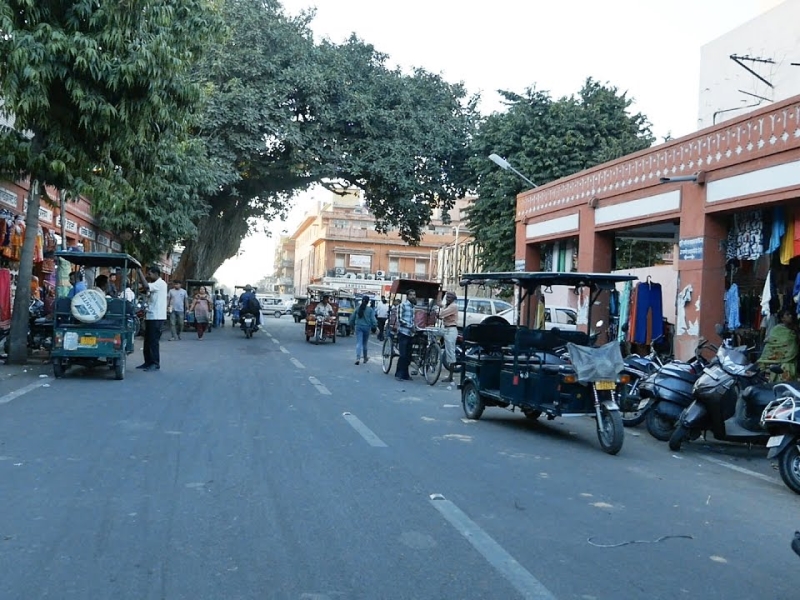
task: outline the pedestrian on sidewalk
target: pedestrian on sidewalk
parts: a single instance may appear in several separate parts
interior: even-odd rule
[[[151,371],[160,370],[160,338],[167,314],[167,284],[161,277],[161,272],[158,266],[152,265],[147,270],[147,275],[142,275],[141,271],[138,272],[141,288],[141,292],[149,294],[149,299],[147,311],[145,315],[145,331],[143,347],[144,363],[136,368]]]
[[[380,301],[375,308],[375,314],[378,326],[378,334],[377,338],[379,342],[384,340],[384,331],[389,314],[390,306],[385,296],[382,296]]]
[[[369,306],[370,298],[366,295],[361,298],[361,303],[358,309],[354,311],[349,320],[350,327],[355,329],[356,337],[356,357],[355,364],[359,366],[362,355],[365,365],[368,361],[368,345],[370,333],[375,331],[378,325],[373,308]]]
[[[455,369],[455,349],[458,333],[457,325],[458,319],[458,306],[455,301],[457,297],[454,292],[448,291],[445,295],[445,306],[439,310],[439,316],[442,320],[444,331],[445,359],[446,367],[449,372],[448,377],[442,381],[449,383],[453,382],[453,373]],[[439,306],[443,306],[440,300]]]
[[[171,334],[170,341],[177,339],[180,341],[185,319],[186,309],[188,305],[188,296],[186,290],[182,288],[182,282],[176,279],[173,283],[173,287],[169,292],[169,303],[168,308]]]
[[[194,312],[194,320],[197,333],[198,339],[202,340],[205,332],[208,327],[213,308],[212,300],[208,293],[207,288],[203,286],[199,290],[195,295],[189,310]]]

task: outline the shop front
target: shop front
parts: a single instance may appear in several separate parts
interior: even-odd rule
[[[516,268],[536,272],[544,267],[541,248],[556,241],[577,237],[577,271],[611,272],[615,264],[615,237],[619,231],[647,230],[655,225],[671,224],[676,231],[676,246],[673,258],[677,274],[677,297],[661,297],[662,306],[675,306],[675,354],[680,358],[689,358],[701,337],[718,340],[714,325],[727,323],[743,342],[763,343],[767,327],[782,307],[796,310],[794,286],[800,267],[800,217],[795,228],[795,215],[800,216],[800,96],[743,117],[602,165],[521,194],[517,203]]]

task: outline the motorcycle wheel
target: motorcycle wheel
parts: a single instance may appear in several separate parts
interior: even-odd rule
[[[522,411],[525,417],[530,420],[538,420],[541,415],[542,415],[542,411],[537,409],[529,409],[523,408]]]
[[[680,421],[676,426],[668,442],[670,450],[678,453],[681,449],[682,443],[688,436],[688,430]]]
[[[436,384],[440,376],[442,368],[441,354],[441,350],[437,342],[433,342],[426,351],[423,363],[423,370],[425,379],[428,384],[432,386]]]
[[[476,387],[472,382],[469,382],[464,385],[462,392],[462,404],[464,412],[467,418],[473,420],[479,420],[485,409],[485,403]]]
[[[54,377],[58,379],[63,378],[66,370],[63,361],[60,359],[55,359],[53,362]]]
[[[615,410],[610,410],[604,405],[600,405],[600,418],[597,422],[597,433],[599,442],[603,451],[614,456],[621,450],[624,440],[624,426],[620,412]]]
[[[635,383],[627,383],[619,394],[619,401],[620,411],[622,418],[624,427],[634,427],[644,422],[647,414],[645,409],[641,410],[637,409],[640,402],[640,397],[630,397],[630,391]]]
[[[800,452],[797,446],[798,440],[794,440],[790,446],[779,456],[779,471],[781,478],[787,487],[795,493],[800,494]]]
[[[385,374],[389,373],[392,366],[393,358],[392,338],[388,337],[384,340],[382,351],[382,369]]]
[[[651,407],[646,414],[646,424],[648,432],[655,438],[660,441],[669,441],[670,438],[674,430],[674,423],[670,422],[659,415],[655,407]]]
[[[126,366],[126,356],[124,353],[120,358],[116,359],[114,367],[114,374],[115,380],[124,380],[125,376]]]

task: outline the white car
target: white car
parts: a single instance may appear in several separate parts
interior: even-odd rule
[[[545,311],[545,329],[549,330],[555,328],[567,331],[573,331],[577,330],[577,311],[571,307],[546,306]],[[496,315],[501,317],[510,323],[513,323],[513,307]]]
[[[500,313],[513,310],[513,306],[509,303],[498,299],[490,298],[469,298],[466,313],[466,325],[481,323],[486,317],[496,315]],[[458,327],[464,327],[464,299],[459,297],[456,301],[459,309],[458,323]]]

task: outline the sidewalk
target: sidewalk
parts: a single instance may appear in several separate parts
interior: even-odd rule
[[[39,375],[47,375],[51,380],[53,377],[53,371],[48,354],[30,356],[26,365],[10,365],[0,361],[0,397],[12,392],[41,379]]]

